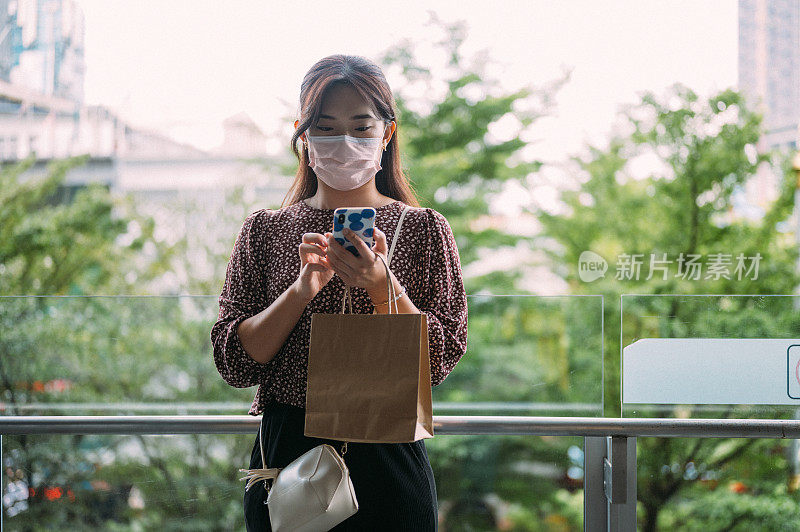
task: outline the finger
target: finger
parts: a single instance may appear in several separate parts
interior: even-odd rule
[[[333,267],[329,261],[327,257],[317,257],[316,260],[311,259],[311,257],[307,257],[312,260],[306,260],[303,257],[302,264],[322,264],[326,270],[333,270]]]
[[[327,241],[325,237],[321,234],[312,232],[303,233],[302,240],[303,243],[315,243],[327,247]]]
[[[320,263],[307,263],[304,267],[307,271],[312,272],[310,271],[319,272],[326,272],[330,270],[327,267]]]
[[[331,236],[329,239],[328,258],[331,265],[337,270],[337,274],[341,270],[351,275],[352,275],[357,265],[357,259],[352,253],[348,251]]]
[[[324,233],[324,237],[326,244],[326,249],[330,249],[331,245],[331,243],[335,240],[333,237],[333,233],[331,232],[326,232]]]
[[[325,257],[327,252],[319,246],[315,244],[304,243],[299,245],[299,251],[301,255],[306,254],[316,254]]]
[[[342,248],[339,250],[330,252],[327,257],[328,262],[335,271],[339,274],[353,275],[355,271],[353,267],[345,262],[346,256],[350,255],[352,258],[352,254]]]
[[[359,258],[364,257],[370,259],[371,255],[371,251],[367,245],[359,235],[351,230],[347,228],[343,229],[343,234],[347,240],[351,242],[356,248],[359,253]]]
[[[382,252],[380,253],[386,254],[388,250],[387,245],[386,234],[376,227],[375,226],[373,233],[373,238],[376,245],[372,248],[375,253]]]

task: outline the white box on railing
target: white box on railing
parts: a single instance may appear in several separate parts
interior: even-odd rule
[[[638,340],[623,348],[622,375],[622,402],[632,404],[745,404],[800,405],[800,339],[668,338],[648,338]]]

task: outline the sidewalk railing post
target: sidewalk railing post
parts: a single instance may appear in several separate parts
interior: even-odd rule
[[[606,456],[604,460],[604,492],[607,502],[607,530],[611,532],[627,532],[636,530],[636,502],[637,498],[636,487],[636,437],[625,437],[611,436],[606,438]]]
[[[598,532],[607,530],[608,520],[607,500],[604,493],[603,466],[607,448],[606,437],[584,437],[584,532]]]
[[[610,436],[608,437],[584,437],[584,532],[617,531],[636,531],[636,437]]]

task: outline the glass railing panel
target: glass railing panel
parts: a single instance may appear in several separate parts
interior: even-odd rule
[[[251,403],[254,389],[236,389],[224,383],[213,364],[210,330],[217,318],[219,300],[214,296],[117,296],[67,297],[0,297],[0,346],[4,350],[0,370],[0,415],[70,414],[74,415],[133,414],[245,413]],[[469,327],[467,353],[443,383],[434,388],[434,412],[442,414],[564,415],[600,415],[602,411],[602,298],[598,296],[468,296]]]
[[[242,502],[244,483],[237,469],[248,466],[255,435],[196,435],[164,436],[110,435],[63,436],[59,435],[3,436],[3,530],[198,530],[244,530]],[[425,442],[435,475],[442,530],[533,530],[545,523],[549,530],[583,530],[582,477],[583,438],[504,436],[438,436]]]
[[[792,346],[800,343],[800,296],[724,295],[681,296],[625,295],[621,298],[622,414],[629,417],[730,418],[796,419],[800,407],[791,394],[796,363]],[[800,519],[800,450],[797,440],[729,438],[638,438],[637,494],[639,503],[638,517],[641,530],[794,530]]]
[[[776,418],[791,416],[800,406],[800,296],[784,295],[622,295],[621,300],[621,319],[622,415],[633,417],[674,416],[685,417],[753,417]]]
[[[108,296],[66,297],[0,297],[0,346],[3,350],[0,365],[0,415],[76,415],[246,413],[254,390],[230,388],[220,377],[213,363],[210,332],[218,314],[217,298],[212,296]]]
[[[209,332],[219,313],[217,296],[102,296],[94,297],[0,297],[2,415],[246,414],[254,389],[236,389],[224,384],[213,363]],[[110,515],[108,527],[148,527],[164,518],[167,527],[241,529],[241,488],[233,472],[248,458],[253,438],[213,435],[190,436],[5,436],[3,442],[5,529],[25,528],[25,519],[59,520],[83,526],[81,512],[70,511],[71,497],[92,502],[97,515]],[[602,296],[551,297],[469,295],[468,352],[442,384],[433,388],[435,415],[602,415]],[[442,519],[458,529],[475,522],[500,530],[543,521],[570,531],[582,528],[582,438],[501,436],[439,436],[427,442],[437,481]],[[192,467],[180,465],[201,446],[205,449]],[[25,500],[19,474],[28,488],[42,488]],[[181,497],[197,499],[188,508]],[[205,513],[218,500],[219,510]]]
[[[469,324],[467,353],[447,379],[433,390],[434,412],[440,414],[497,415],[602,416],[603,389],[602,385],[603,301],[601,296],[494,296],[468,295]]]

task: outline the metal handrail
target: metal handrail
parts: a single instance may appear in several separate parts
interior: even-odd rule
[[[800,438],[800,420],[722,419],[617,418],[504,416],[434,416],[434,432],[443,435],[516,435],[653,437],[758,438]],[[0,435],[25,434],[254,434],[257,430],[259,417],[247,415],[167,415],[161,416],[0,416]]]

